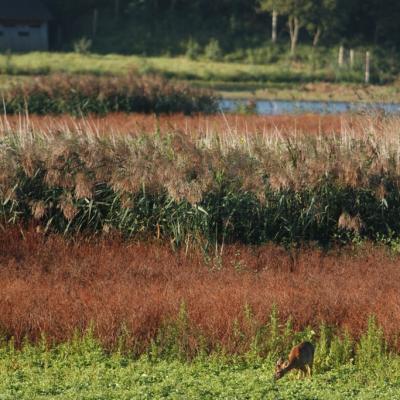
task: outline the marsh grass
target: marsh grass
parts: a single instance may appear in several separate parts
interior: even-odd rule
[[[46,77],[39,76],[35,78],[12,83],[2,90],[4,112],[9,114],[30,113],[42,115],[67,113],[75,115],[98,114],[105,114],[111,112],[134,112],[153,113],[157,114],[179,112],[186,114],[203,112],[210,113],[217,111],[217,98],[212,92],[201,89],[194,89],[183,83],[174,83],[156,75],[140,76],[134,72],[125,75],[109,78],[93,76],[53,75]]]
[[[1,174],[0,179],[1,215],[2,223],[35,221],[45,230],[69,233],[80,231],[95,232],[118,230],[127,236],[166,238],[177,246],[202,238],[211,245],[233,242],[262,243],[271,240],[288,244],[306,241],[317,241],[322,244],[363,238],[376,239],[383,238],[396,239],[400,230],[398,215],[400,205],[399,186],[399,151],[398,120],[378,117],[378,122],[366,123],[363,130],[354,131],[349,127],[334,135],[302,135],[295,132],[283,135],[278,131],[252,135],[233,131],[228,123],[220,135],[209,132],[192,132],[191,136],[174,130],[130,135],[99,135],[88,127],[45,132],[32,131],[26,123],[16,131],[4,122],[0,151]]]

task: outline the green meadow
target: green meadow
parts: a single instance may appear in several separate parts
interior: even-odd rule
[[[225,97],[238,98],[247,98],[251,97],[262,98],[329,100],[367,101],[395,101],[400,99],[400,88],[395,81],[395,77],[384,71],[374,74],[372,85],[365,85],[362,67],[355,70],[347,68],[338,68],[334,61],[315,65],[307,59],[297,62],[285,58],[273,63],[268,62],[256,64],[240,61],[221,60],[217,62],[205,59],[192,60],[184,56],[172,57],[148,57],[136,55],[59,53],[34,52],[23,54],[0,53],[0,86],[7,87],[12,81],[31,80],[33,76],[57,73],[101,75],[109,76],[122,75],[133,72],[143,75],[150,74],[157,74],[167,78],[187,82],[195,86],[214,89]],[[304,54],[311,50],[306,48]],[[382,71],[377,66],[376,71]]]
[[[94,343],[87,341],[79,344],[61,345],[50,351],[39,347],[25,347],[21,352],[8,348],[2,348],[0,363],[0,400],[17,399],[23,400],[50,399],[112,400],[145,399],[299,399],[394,399],[400,397],[400,357],[388,358],[366,370],[351,363],[346,364],[325,372],[316,371],[312,379],[297,380],[294,372],[279,381],[273,381],[273,359],[259,359],[248,361],[244,359],[226,359],[219,357],[199,358],[189,363],[177,360],[153,360],[147,355],[137,360],[119,353],[107,354]]]

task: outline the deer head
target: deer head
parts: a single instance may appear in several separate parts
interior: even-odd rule
[[[283,377],[283,376],[286,372],[285,368],[286,369],[289,363],[290,362],[286,360],[286,362],[283,358],[279,358],[277,362],[276,363],[275,370],[274,379],[277,380]]]

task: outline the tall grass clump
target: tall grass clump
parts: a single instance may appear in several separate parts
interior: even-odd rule
[[[29,80],[12,84],[1,93],[4,100],[4,109],[9,114],[29,112],[35,114],[57,114],[68,113],[76,115],[93,113],[100,114],[119,111],[123,112],[168,113],[180,112],[186,114],[202,112],[211,113],[217,111],[217,98],[208,90],[194,89],[184,83],[174,83],[156,75],[140,76],[133,73],[115,77],[77,76],[62,74],[57,74],[44,77],[36,77]]]
[[[271,134],[248,136],[232,135],[229,130],[219,135],[199,133],[191,136],[176,132],[136,135],[108,136],[64,130],[56,133],[35,133],[26,129],[18,133],[5,132],[0,144],[0,187],[1,217],[3,222],[34,221],[46,229],[64,232],[88,231],[95,232],[117,230],[128,236],[149,236],[168,239],[175,245],[182,245],[188,241],[205,239],[211,245],[231,242],[262,243],[270,240],[287,244],[311,241],[327,244],[365,238],[376,240],[384,238],[395,239],[400,234],[400,194],[399,140],[395,122],[389,121],[384,133],[365,131],[361,134],[348,131],[335,135],[291,135]]]

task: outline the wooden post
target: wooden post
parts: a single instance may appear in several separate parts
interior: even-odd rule
[[[342,44],[339,48],[338,59],[338,63],[339,67],[342,67],[343,66],[344,58],[344,48]]]
[[[368,84],[370,83],[370,52],[368,51],[366,52],[365,65],[365,83]]]
[[[272,35],[271,39],[273,44],[275,44],[277,40],[277,26],[278,14],[276,10],[273,10],[272,15]]]
[[[94,39],[96,35],[97,31],[98,19],[98,9],[96,8],[93,13],[92,30],[92,38]]]
[[[350,54],[349,52],[350,60],[350,68],[353,69],[354,65],[354,57],[355,59],[354,54],[355,56],[354,51],[354,49],[350,49]]]
[[[289,30],[291,42],[291,56],[293,57],[295,54],[299,33],[300,27],[300,22],[298,17],[296,16],[289,16],[288,19]]]

